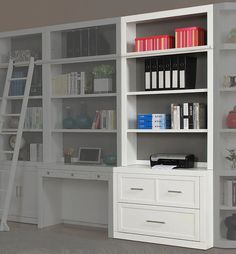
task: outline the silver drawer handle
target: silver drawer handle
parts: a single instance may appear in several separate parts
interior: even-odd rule
[[[141,188],[129,188],[132,190],[137,190],[141,191],[145,189]]]
[[[168,193],[182,193],[182,191],[180,191],[168,190]]]
[[[163,221],[156,221],[150,220],[146,220],[147,223],[152,223],[161,224],[165,224],[165,222]]]

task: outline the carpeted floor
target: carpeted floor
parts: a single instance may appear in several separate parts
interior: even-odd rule
[[[11,223],[11,232],[0,232],[0,254],[202,254],[236,254],[236,250],[213,249],[206,251],[202,251],[191,249],[181,248],[138,242],[113,239],[108,239],[106,231],[70,226],[62,225],[55,227],[42,230],[38,230],[35,226],[17,223]]]

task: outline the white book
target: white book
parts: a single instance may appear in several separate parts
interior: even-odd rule
[[[236,206],[236,191],[235,193],[236,187],[236,181],[234,180],[225,180],[224,183],[224,191],[223,195],[224,205],[229,206],[229,207],[232,206]]]
[[[38,162],[42,162],[43,160],[43,144],[37,144],[37,160]]]

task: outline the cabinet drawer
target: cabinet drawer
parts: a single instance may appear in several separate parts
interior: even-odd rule
[[[155,203],[156,195],[155,187],[156,183],[155,182],[155,178],[153,178],[145,176],[140,177],[136,177],[132,175],[119,175],[118,178],[118,197],[119,201],[130,202],[148,203]]]
[[[199,211],[193,209],[173,208],[169,208],[154,206],[127,204],[118,204],[118,231],[126,233],[140,234],[145,235],[171,238],[189,240],[199,241]]]
[[[170,176],[158,176],[157,181],[157,198],[158,204],[168,206],[172,206],[192,208],[199,208],[199,179],[198,177]]]

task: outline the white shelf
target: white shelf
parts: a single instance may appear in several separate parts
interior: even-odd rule
[[[97,98],[102,97],[116,97],[117,94],[115,93],[101,93],[99,94],[93,94],[77,95],[64,95],[54,96],[54,95],[50,98],[55,99],[66,99],[81,98],[93,98],[97,97],[95,98],[99,97]]]
[[[53,129],[52,132],[55,133],[117,133],[117,130],[103,129]]]
[[[204,88],[200,89],[187,89],[169,90],[151,91],[146,91],[128,92],[127,95],[130,96],[139,96],[150,95],[154,95],[171,94],[188,94],[203,93],[207,93],[207,88]]]
[[[220,208],[220,210],[227,210],[225,211],[231,210],[229,211],[234,210],[236,211],[236,206],[231,206],[221,205]]]
[[[236,50],[236,43],[225,43],[221,45],[220,49],[223,50]]]
[[[236,133],[236,128],[234,129],[230,129],[224,128],[226,129],[222,129],[221,128],[220,133]]]
[[[221,87],[220,92],[236,92],[236,88],[234,87],[232,88],[222,88]]]
[[[159,130],[151,129],[128,129],[127,132],[130,133],[206,133],[208,132],[207,129],[191,129],[187,130],[181,129],[182,130],[168,129]]]
[[[208,50],[212,50],[212,47],[207,45],[205,46],[190,47],[182,48],[174,48],[162,50],[144,51],[138,52],[134,52],[128,53],[124,56],[127,58],[135,58],[148,57],[162,55],[166,55],[181,54],[194,53],[207,52]]]
[[[21,100],[25,97],[23,96],[7,96],[6,98],[9,100]],[[42,96],[29,96],[29,100],[35,100],[42,99]],[[0,97],[0,100],[2,100],[2,97]]]
[[[221,177],[229,177],[227,176],[232,177],[230,176],[235,177],[236,177],[236,169],[222,169],[224,170],[216,171],[216,173]]]
[[[89,56],[81,57],[67,58],[63,58],[53,59],[46,61],[42,61],[43,64],[47,63],[50,64],[58,65],[63,64],[68,64],[77,63],[90,62],[105,61],[112,60],[116,60],[117,55],[115,54],[111,54],[109,55],[105,55]]]
[[[23,132],[43,132],[43,129],[23,129]],[[14,129],[11,128],[7,129],[2,129],[3,132],[10,132],[8,133],[13,132],[12,134],[16,133],[17,131],[17,129]]]

